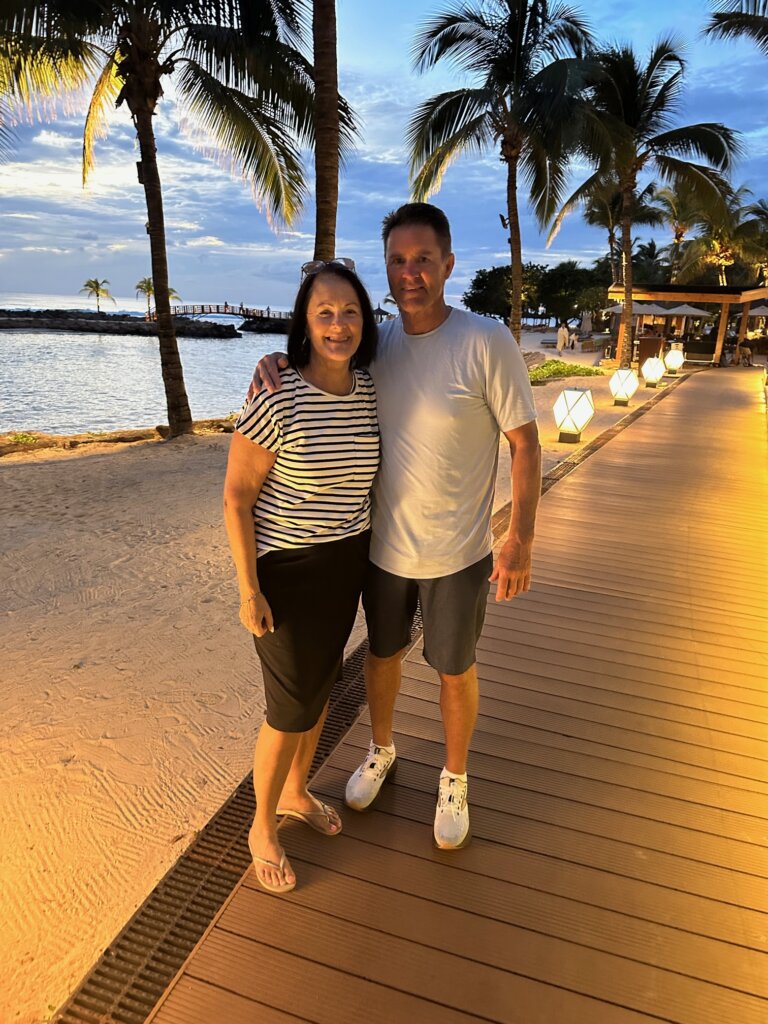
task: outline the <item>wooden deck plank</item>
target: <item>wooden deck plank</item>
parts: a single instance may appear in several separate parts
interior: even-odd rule
[[[307,1018],[301,1018],[247,998],[217,986],[213,986],[190,976],[183,976],[176,983],[154,1018],[156,1024],[217,1024],[221,1021],[231,1024],[305,1024]]]
[[[534,937],[548,936],[729,988],[768,998],[768,975],[765,971],[765,954],[633,916],[629,913],[601,909],[573,898],[566,898],[451,867],[446,859],[437,864],[387,849],[361,849],[359,841],[344,835],[334,847],[316,843],[296,829],[290,840],[294,863],[308,883],[302,905],[323,913],[332,907],[333,916],[363,925],[375,924],[376,929],[475,961],[482,948],[484,962],[504,970],[533,977],[534,966],[521,964],[517,952]],[[246,935],[228,919],[222,918],[220,924]],[[249,878],[245,885],[260,896],[257,884]],[[240,903],[238,911],[248,913],[246,904]]]
[[[259,947],[270,936],[270,949],[305,957],[307,961],[354,975],[360,968],[361,951],[371,951],[364,966],[366,978],[381,985],[396,977],[400,993],[424,996],[442,1010],[449,1008],[506,1024],[518,999],[517,978],[544,983],[645,1014],[655,1014],[661,1004],[669,1020],[680,1021],[691,1003],[701,1006],[701,1024],[717,1024],[738,1018],[746,1024],[759,1024],[767,1004],[748,993],[706,982],[549,936],[499,923],[484,922],[489,933],[480,948],[500,944],[496,954],[504,966],[498,968],[477,960],[469,947],[463,947],[460,955],[429,943],[435,938],[433,906],[425,901],[410,901],[410,917],[394,928],[386,892],[368,889],[369,903],[357,917],[367,923],[361,925],[336,915],[336,906],[325,889],[325,872],[309,869],[306,884],[323,889],[325,897],[320,913],[299,900],[274,901],[264,894],[245,887],[220,918],[215,933],[228,932],[232,937],[227,947],[244,939]],[[210,958],[211,978],[220,979],[225,966]],[[449,932],[439,945],[454,948],[460,941]],[[333,940],[325,944],[316,941],[324,926]],[[449,982],[461,972],[461,986]],[[209,976],[199,965],[200,976]],[[408,938],[401,937],[403,924]]]
[[[665,730],[668,735],[664,736],[642,731],[635,723],[617,724],[591,720],[587,715],[582,717],[557,713],[541,706],[542,702],[531,697],[524,691],[520,702],[515,705],[515,722],[535,726],[545,725],[556,732],[607,741],[645,752],[658,754],[680,762],[702,766],[762,783],[766,779],[765,761],[734,754],[713,747],[676,738],[674,729]],[[435,710],[433,703],[402,694],[398,700],[398,709],[413,714],[439,719],[439,709]],[[513,723],[481,714],[476,727],[479,731],[501,736],[510,735]]]
[[[503,909],[510,903],[521,918],[509,918],[527,927],[536,919],[538,900],[546,908],[545,894],[673,928],[764,953],[768,951],[765,912],[743,904],[752,901],[752,877],[730,876],[725,868],[698,870],[695,864],[665,854],[641,857],[631,845],[597,839],[592,857],[585,836],[560,826],[538,826],[536,822],[517,818],[513,837],[515,845],[477,838],[458,870],[464,871],[459,889],[477,899],[476,876],[484,879],[488,896],[474,907],[477,913],[494,918],[508,913]],[[453,866],[450,856],[431,848],[428,827],[434,814],[434,801],[418,792],[398,792],[383,799],[380,812],[361,822],[356,818],[345,826],[345,836],[368,844],[360,872],[378,882],[384,869],[380,850],[392,850],[428,862],[426,874],[410,861],[397,888],[440,902],[444,886],[433,865]],[[523,913],[527,903],[518,888],[533,895],[533,919]],[[338,795],[331,778],[324,781],[321,790],[326,798]],[[304,837],[296,837],[303,856],[309,857]],[[702,896],[693,890],[710,882],[709,893]],[[460,899],[454,890],[450,901]]]
[[[609,765],[608,771],[622,772],[625,766],[649,770],[649,778],[655,779],[679,776],[692,782],[701,781],[715,788],[723,801],[740,799],[735,794],[755,794],[764,798],[768,795],[768,783],[751,780],[615,746],[611,746],[517,723],[508,723],[507,734],[503,737],[488,732],[477,732],[473,738],[473,753],[485,753],[515,761],[544,762],[557,766],[563,757],[571,766],[577,763],[566,759],[573,757],[581,758],[580,765]],[[398,735],[443,743],[442,723],[437,719],[398,711]],[[370,737],[370,723],[364,716],[355,728],[363,730],[363,735]]]
[[[559,672],[556,665],[536,675],[525,671],[516,659],[510,669],[485,663],[483,694],[492,699],[505,701],[516,691],[523,689],[549,693],[554,696],[571,696],[585,702],[626,709],[643,710],[652,715],[670,716],[678,720],[712,718],[739,731],[743,722],[750,731],[745,735],[763,735],[768,733],[768,710],[756,705],[708,695],[672,685],[669,675],[657,676],[657,683],[647,683],[639,680],[629,673],[623,676],[581,671],[578,680],[569,672]],[[433,670],[422,660],[409,659],[408,676],[418,676],[426,687],[435,685]]]
[[[674,853],[692,860],[715,865],[727,864],[733,869],[752,875],[768,876],[768,846],[691,828],[687,825],[664,821],[652,817],[653,808],[635,799],[628,803],[633,813],[623,809],[611,795],[591,796],[602,803],[589,803],[582,795],[583,781],[568,786],[553,778],[539,781],[540,789],[528,789],[518,782],[517,773],[496,784],[480,778],[473,778],[472,807],[476,814],[473,820],[473,833],[492,840],[510,834],[501,816],[510,814],[564,824],[610,838],[620,838],[648,849]],[[432,794],[436,792],[438,770],[404,758],[398,769],[398,786],[417,789]],[[344,745],[335,753],[334,766],[350,775],[360,762],[359,752]],[[475,818],[482,827],[482,831],[475,830]]]
[[[508,606],[490,601],[478,659],[482,699],[469,770],[473,844],[459,853],[436,851],[430,842],[435,788],[443,757],[438,685],[418,646],[408,654],[395,717],[399,770],[370,815],[345,814],[343,835],[330,841],[292,822],[282,832],[300,887],[282,900],[266,895],[248,874],[169,992],[152,1024],[197,1024],[195,1000],[206,1000],[206,1019],[292,1020],[352,1023],[374,1016],[401,1024],[500,1021],[518,1024],[630,1024],[663,1020],[681,1024],[764,1024],[768,1019],[768,637],[768,532],[758,529],[747,546],[734,524],[743,519],[765,524],[768,505],[768,447],[758,399],[749,375],[699,374],[612,440],[544,496],[531,591]],[[365,713],[318,774],[312,788],[337,804],[368,743],[369,719]]]
[[[527,776],[518,774],[527,767],[555,772],[568,778],[572,777],[673,798],[707,808],[714,807],[763,820],[763,828],[768,830],[768,796],[701,781],[685,776],[650,770],[560,749],[504,740],[484,735],[489,742],[487,750],[473,749],[469,770],[473,777],[492,779],[515,777],[519,782]],[[430,725],[430,720],[420,719],[412,725],[403,727],[399,716],[397,753],[413,760],[429,751],[428,763],[439,763],[442,747],[441,730],[437,722],[431,738],[426,738],[424,725]],[[367,750],[370,730],[361,724],[351,730],[348,739],[351,745]],[[534,789],[533,779],[529,778],[530,785]]]

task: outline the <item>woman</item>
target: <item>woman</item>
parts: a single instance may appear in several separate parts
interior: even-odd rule
[[[337,811],[315,799],[307,790],[308,774],[325,717],[330,690],[340,674],[344,647],[355,619],[367,559],[370,530],[370,489],[380,458],[374,387],[365,368],[375,355],[376,327],[370,301],[350,261],[316,261],[305,265],[288,337],[289,368],[281,371],[282,389],[273,395],[263,389],[251,397],[237,421],[229,455],[224,496],[225,520],[240,590],[240,621],[254,636],[263,671],[267,709],[254,754],[255,819],[248,838],[259,885],[273,893],[292,890],[297,879],[277,839],[278,817],[295,817],[328,836],[338,835],[342,826]]]

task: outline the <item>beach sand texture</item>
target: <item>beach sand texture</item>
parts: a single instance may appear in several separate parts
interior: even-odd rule
[[[3,754],[0,770],[0,799],[4,808],[0,892],[4,912],[0,957],[4,967],[0,998],[0,1020],[15,1024],[36,1024],[49,1019],[172,864],[250,770],[253,744],[265,710],[256,659],[249,639],[237,620],[237,590],[221,516],[221,492],[229,437],[213,436],[8,456],[0,462],[0,555],[3,644],[0,696]],[[575,445],[558,445],[550,410],[560,385],[535,389],[547,469],[575,451]],[[607,377],[572,382],[592,388],[599,411],[585,441],[618,420],[623,411],[612,409]],[[509,500],[507,444],[502,445],[496,507]],[[364,635],[361,618],[349,646]],[[638,401],[657,393],[640,390]]]

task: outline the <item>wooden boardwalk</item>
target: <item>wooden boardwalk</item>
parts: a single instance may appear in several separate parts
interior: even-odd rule
[[[282,831],[300,886],[280,899],[262,892],[248,872],[150,1019],[156,1024],[275,1024],[279,1022],[429,1024],[487,1021],[521,1024],[637,1024],[648,1020],[686,1024],[767,1024],[768,1014],[768,453],[764,402],[757,371],[735,369],[697,374],[555,486],[543,499],[536,551],[534,591],[506,607],[490,602],[479,654],[482,700],[469,771],[473,844],[463,852],[439,853],[431,846],[431,824],[442,748],[437,686],[417,647],[408,654],[395,725],[400,770],[371,815],[344,814],[344,834],[329,840],[293,823]],[[347,776],[362,758],[370,734],[365,719],[354,727],[315,779],[314,789],[339,804]]]

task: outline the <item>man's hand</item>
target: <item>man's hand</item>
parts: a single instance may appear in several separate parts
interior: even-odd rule
[[[531,556],[532,544],[518,541],[510,538],[504,544],[500,550],[499,555],[488,582],[497,582],[496,602],[511,600],[519,594],[529,590],[531,582]]]
[[[264,636],[268,632],[274,632],[272,612],[267,599],[261,593],[241,603],[239,616],[242,624],[248,631],[258,637]]]
[[[268,392],[273,393],[280,390],[281,384],[279,369],[286,368],[289,364],[285,353],[271,353],[262,357],[255,368],[253,378],[247,394],[248,403],[256,393],[265,385]]]

